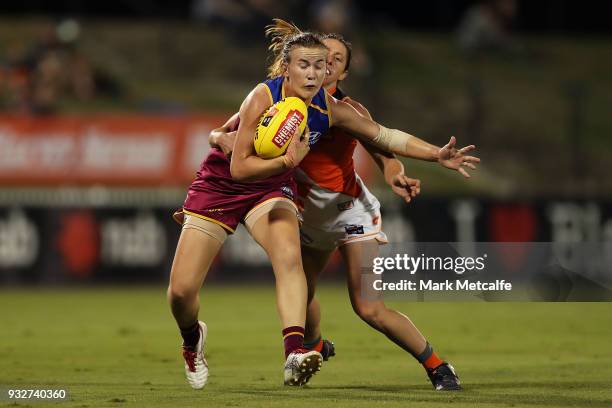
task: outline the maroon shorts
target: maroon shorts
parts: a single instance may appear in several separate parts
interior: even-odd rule
[[[240,182],[233,180],[230,170],[230,160],[219,150],[213,148],[202,163],[195,179],[188,190],[188,194],[182,209],[175,213],[174,217],[176,221],[182,224],[182,213],[189,213],[214,222],[220,225],[230,233],[234,232],[239,223],[243,222],[249,211],[269,200],[280,199],[286,199],[293,201],[296,196],[297,188],[293,176],[293,170],[286,171],[278,175],[254,182]]]
[[[206,192],[189,189],[182,211],[175,213],[174,217],[177,222],[182,223],[182,213],[192,214],[219,224],[230,233],[234,233],[239,223],[243,222],[247,214],[253,209],[267,201],[278,199],[286,199],[292,201],[296,194],[296,187],[294,182],[288,182],[286,185],[276,188],[258,192],[251,192],[239,195],[208,191]]]

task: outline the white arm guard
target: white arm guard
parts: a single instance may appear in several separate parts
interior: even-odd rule
[[[379,133],[376,138],[372,140],[372,143],[378,147],[389,152],[404,156],[407,156],[407,147],[409,140],[414,136],[396,129],[389,129],[379,124]]]

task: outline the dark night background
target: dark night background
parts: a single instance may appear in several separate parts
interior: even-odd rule
[[[547,33],[554,32],[579,33],[611,33],[612,2],[601,1],[542,0],[518,0],[518,6],[521,11],[515,25],[523,31]],[[41,0],[37,1],[5,2],[0,3],[0,13],[4,15],[22,16],[37,15],[50,15],[58,17],[72,16],[81,17],[161,17],[181,20],[189,18],[192,2],[187,0],[168,1],[142,0],[111,1],[107,2],[57,1],[51,2]],[[360,0],[353,2],[360,11],[362,23],[366,23],[371,20],[388,22],[412,30],[421,30],[448,31],[454,27],[465,9],[478,1],[460,0],[400,1],[375,2]],[[292,9],[299,12],[300,8],[307,7],[307,1],[292,1]]]

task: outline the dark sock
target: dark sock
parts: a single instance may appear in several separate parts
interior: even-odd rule
[[[303,348],[303,344],[304,334],[305,331],[303,327],[297,326],[291,326],[282,330],[283,340],[284,338],[285,359],[292,352],[299,348]]]
[[[191,348],[195,348],[199,340],[200,336],[200,329],[199,324],[197,321],[193,326],[187,329],[181,329],[181,335],[183,339],[183,345]]]
[[[321,344],[322,347],[322,339],[320,336],[316,339],[311,341],[304,341],[304,348],[311,350],[313,350],[317,349]],[[320,353],[320,349],[315,351],[319,351]]]
[[[417,359],[423,366],[426,370],[430,371],[435,369],[445,362],[440,359],[437,355],[433,350],[432,346],[427,342],[424,351],[416,357]]]

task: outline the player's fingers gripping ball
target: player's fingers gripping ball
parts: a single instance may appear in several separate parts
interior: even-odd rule
[[[310,134],[307,126],[305,130],[301,135],[295,134],[292,139],[288,146],[286,153],[283,157],[286,167],[290,168],[294,168],[298,166],[308,153],[310,149],[309,142]]]
[[[284,154],[291,141],[294,134],[302,135],[306,127],[307,123],[308,112],[307,107],[301,99],[296,97],[288,97],[273,105],[263,114],[259,122],[254,140],[254,145],[257,156],[267,159],[275,158]]]

